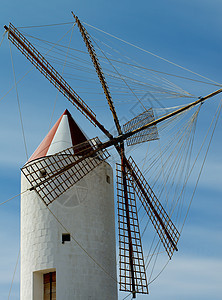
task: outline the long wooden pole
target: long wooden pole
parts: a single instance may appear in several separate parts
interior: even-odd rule
[[[149,127],[156,125],[180,113],[185,111],[192,107],[204,102],[205,101],[210,98],[220,93],[222,93],[222,89],[218,89],[218,90],[204,97],[202,97],[199,99],[175,111],[164,116],[140,127],[136,129],[126,133],[114,139],[119,140],[124,140],[133,135],[148,128]]]

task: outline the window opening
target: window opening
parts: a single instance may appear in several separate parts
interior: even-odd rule
[[[62,244],[66,243],[64,242],[69,242],[71,239],[70,234],[68,233],[63,233],[62,236]]]
[[[110,183],[110,176],[107,175],[106,178],[107,183],[111,184]]]

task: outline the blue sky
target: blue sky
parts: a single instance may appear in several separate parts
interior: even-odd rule
[[[222,48],[221,38],[222,24],[221,14],[222,4],[220,0],[204,1],[146,0],[130,1],[91,1],[87,0],[77,1],[12,1],[2,3],[0,14],[0,39],[4,32],[3,26],[11,21],[16,27],[67,22],[72,22],[71,9],[83,21],[142,48],[213,80],[222,84],[222,62],[221,58]],[[221,299],[222,261],[221,249],[222,245],[222,204],[221,200],[222,188],[221,168],[222,170],[221,141],[222,124],[220,116],[207,159],[183,232],[179,245],[179,251],[158,279],[150,284],[150,296],[138,296],[138,299],[190,300]],[[0,154],[0,184],[1,192],[0,203],[18,194],[20,190],[20,169],[26,160],[16,97],[15,89],[2,99],[14,84],[9,47],[6,37],[0,48],[1,59],[0,80],[0,137],[1,141]],[[31,71],[18,87],[29,157],[47,133],[57,92],[37,71]],[[0,236],[1,240],[0,255],[0,298],[7,300],[19,250],[19,197],[0,206]],[[153,68],[178,75],[206,81],[206,80],[169,64],[118,41],[119,48],[138,63],[148,68]],[[201,111],[196,136],[198,149],[221,98],[219,95],[210,103],[204,105]],[[74,81],[72,86],[93,109],[109,129],[113,127],[108,109],[94,101],[86,91],[86,85]],[[53,124],[67,107],[90,138],[100,134],[85,121],[66,100],[59,95],[53,119]],[[196,82],[169,78],[176,84],[197,97],[213,92],[217,87]],[[17,81],[32,67],[13,46],[12,51]],[[57,40],[58,31],[54,30],[30,28],[24,29],[26,33],[53,41]],[[19,299],[19,268],[17,268],[10,299]],[[129,118],[130,110],[126,112],[121,105],[116,105],[121,118]],[[99,38],[108,37],[87,26],[90,33]],[[139,160],[140,151],[144,149],[134,150],[135,157]],[[81,41],[76,34],[73,46]],[[173,105],[182,105],[183,101],[175,102]],[[118,299],[123,299],[122,293]],[[198,167],[202,167],[200,160]]]

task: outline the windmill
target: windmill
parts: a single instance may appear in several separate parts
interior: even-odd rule
[[[101,161],[107,158],[105,149],[114,145],[120,157],[120,163],[117,167],[117,189],[118,203],[120,262],[120,289],[126,291],[131,291],[135,299],[137,293],[148,293],[146,275],[135,200],[135,196],[137,196],[151,221],[170,259],[177,248],[177,244],[179,239],[179,233],[175,226],[145,179],[132,157],[127,158],[125,152],[125,140],[128,146],[135,144],[144,142],[158,138],[158,134],[156,125],[186,110],[203,102],[209,98],[221,92],[221,89],[165,116],[156,120],[154,118],[152,110],[148,110],[133,119],[122,127],[119,122],[115,108],[106,82],[100,65],[88,33],[77,17],[73,14],[84,40],[103,88],[107,100],[119,135],[115,138],[97,119],[95,114],[88,106],[75,92],[62,77],[12,24],[5,28],[8,32],[8,38],[55,87],[88,119],[104,133],[107,137],[109,141],[101,143],[97,138],[86,144],[84,143],[78,146],[78,156],[71,156],[76,149],[68,149],[60,155],[52,156],[44,162],[48,162],[53,166],[50,173],[45,174],[41,164],[37,162],[33,162],[30,167],[25,166],[22,170],[32,186],[30,190],[35,190],[47,205],[49,205],[74,184],[96,167],[94,157],[99,157]],[[72,173],[72,182],[67,181],[67,175]],[[80,168],[83,172],[76,172]],[[68,158],[72,157],[71,162]]]

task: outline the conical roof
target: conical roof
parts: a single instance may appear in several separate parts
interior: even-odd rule
[[[87,141],[86,136],[76,123],[67,109],[58,120],[38,147],[32,155],[28,161],[29,162],[34,160],[40,158],[47,156],[52,155],[66,149]]]

